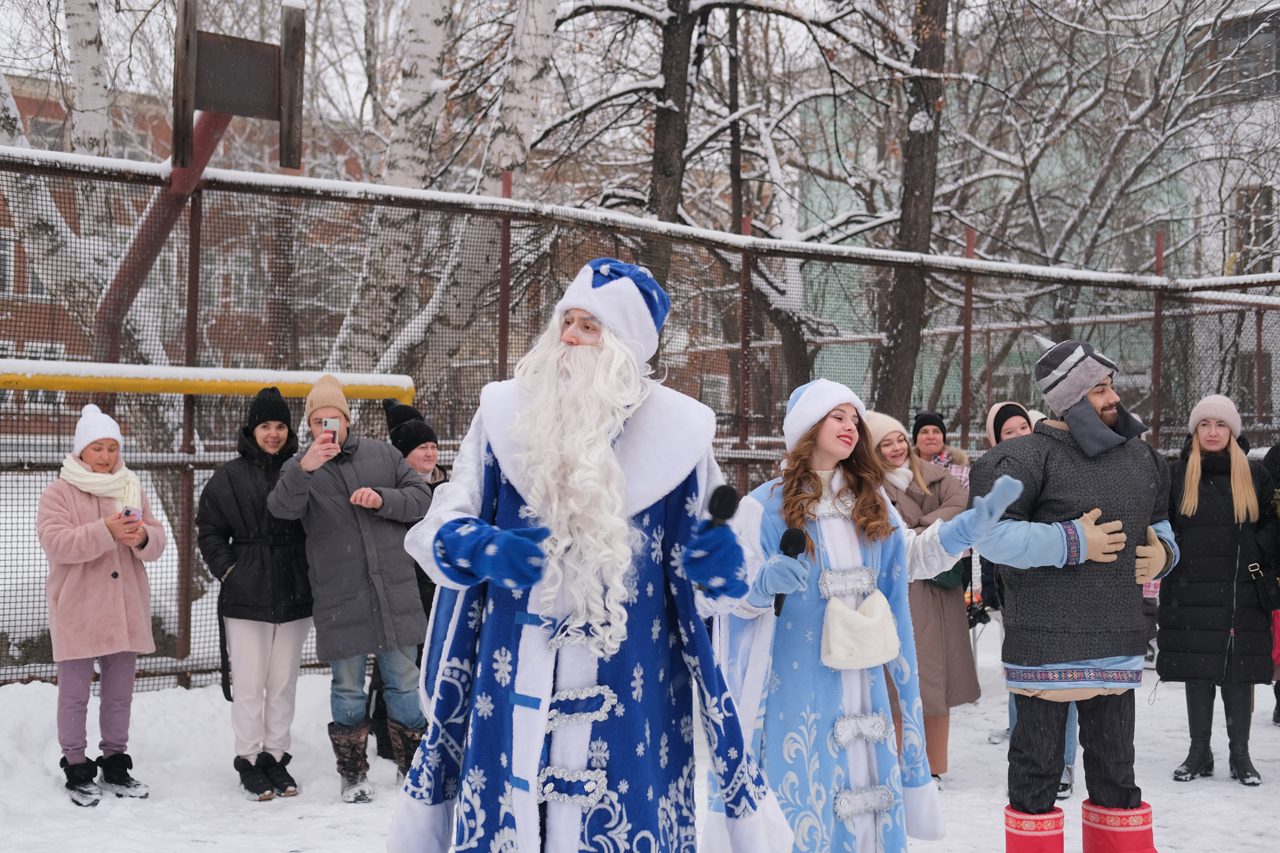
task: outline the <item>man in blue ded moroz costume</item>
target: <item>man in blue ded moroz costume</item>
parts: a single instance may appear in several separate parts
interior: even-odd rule
[[[565,851],[590,850],[692,851],[696,850],[694,727],[700,724],[710,747],[713,786],[724,807],[723,825],[735,851],[788,850],[792,833],[745,744],[737,715],[698,611],[700,602],[746,594],[743,552],[730,528],[706,521],[708,496],[723,481],[710,451],[716,423],[711,409],[646,377],[670,303],[665,292],[645,269],[611,259],[597,259],[582,269],[557,305],[549,327],[517,366],[514,380],[487,385],[448,482],[437,488],[429,515],[406,536],[405,547],[439,584],[423,665],[423,696],[428,725],[393,818],[388,847],[391,851]]]

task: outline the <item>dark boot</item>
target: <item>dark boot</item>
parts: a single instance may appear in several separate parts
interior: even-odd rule
[[[275,795],[271,782],[260,767],[242,757],[238,756],[233,760],[233,766],[239,775],[242,790],[247,799],[255,801],[265,801],[273,799]]]
[[[1277,681],[1273,688],[1275,699],[1275,706],[1272,719],[1273,725],[1280,726],[1280,681]]]
[[[398,771],[398,781],[402,781],[409,769],[416,754],[423,732],[419,730],[411,729],[389,718],[387,722],[391,746]]]
[[[282,797],[289,797],[297,795],[298,791],[297,783],[286,769],[291,760],[291,754],[284,752],[279,762],[268,752],[264,751],[257,756],[255,765],[267,778],[270,782],[275,794]]]
[[[369,767],[367,756],[367,745],[370,721],[366,720],[355,726],[345,726],[331,721],[328,728],[336,760],[337,769],[342,781],[341,795],[344,802],[353,803],[367,803],[373,800],[373,790],[367,778]]]
[[[66,777],[66,782],[65,786],[73,803],[78,806],[89,807],[96,806],[100,800],[102,792],[95,780],[98,772],[98,767],[94,762],[88,761],[71,765],[64,756],[60,762],[60,766],[63,770]]]
[[[1249,754],[1249,742],[1254,688],[1253,684],[1240,684],[1228,683],[1221,687],[1226,716],[1227,728],[1229,740],[1229,765],[1232,778],[1247,786],[1256,786],[1261,784],[1260,774],[1252,764]]]
[[[102,770],[102,780],[100,786],[104,792],[113,793],[118,797],[145,798],[149,796],[149,787],[130,776],[129,771],[133,766],[132,758],[126,753],[117,753],[112,755],[98,757],[97,762]]]
[[[1214,701],[1216,689],[1212,682],[1188,681],[1185,686],[1188,720],[1191,744],[1187,758],[1173,773],[1174,781],[1188,781],[1201,777],[1213,776],[1214,761],[1210,746]]]

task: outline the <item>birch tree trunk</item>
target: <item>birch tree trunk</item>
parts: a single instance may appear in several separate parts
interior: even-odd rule
[[[93,156],[107,156],[110,126],[110,99],[106,64],[103,52],[99,0],[65,0],[64,11],[69,41],[68,56],[75,100],[71,105],[71,146],[73,151]]]
[[[420,211],[397,208],[381,208],[373,222],[362,279],[354,291],[349,307],[325,366],[325,370],[370,371],[378,363],[398,325],[396,318],[412,285],[419,283],[413,272],[425,237]],[[440,77],[451,14],[449,0],[412,0],[407,21],[411,29],[402,66],[401,110],[388,147],[382,180],[388,185],[417,188],[427,186],[431,170],[431,144],[447,97]]]
[[[538,121],[547,78],[553,71],[550,60],[554,49],[557,0],[530,0],[518,4],[512,35],[509,41],[500,109],[492,127],[489,155],[486,165],[487,194],[496,195],[494,184],[503,172],[523,165],[528,155],[532,134]]]

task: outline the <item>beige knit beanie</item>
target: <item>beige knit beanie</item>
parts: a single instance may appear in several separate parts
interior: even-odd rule
[[[336,408],[350,421],[350,411],[340,383],[337,378],[330,374],[325,374],[316,383],[306,397],[304,416],[305,421],[309,424],[313,412],[319,408],[330,407]]]
[[[1216,418],[1226,423],[1234,436],[1239,439],[1242,429],[1242,420],[1234,403],[1224,395],[1214,394],[1205,397],[1197,403],[1191,412],[1188,422],[1188,433],[1194,433],[1199,422],[1207,418]]]
[[[900,432],[909,443],[910,433],[902,423],[889,415],[872,411],[867,411],[865,421],[868,430],[872,448],[876,448],[883,439],[894,432]]]

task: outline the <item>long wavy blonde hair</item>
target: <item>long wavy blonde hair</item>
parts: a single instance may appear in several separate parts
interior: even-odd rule
[[[859,418],[857,423],[858,439],[850,456],[836,464],[845,479],[841,491],[852,493],[855,498],[850,520],[869,541],[888,539],[893,529],[888,510],[878,491],[885,477],[885,469],[878,456],[870,447],[870,436],[863,419]],[[812,466],[812,458],[820,427],[826,416],[813,426],[785,456],[781,483],[784,521],[788,527],[804,529],[806,522],[814,517],[813,508],[822,495],[823,482]],[[813,553],[815,544],[809,538],[806,543],[806,553]]]
[[[1230,486],[1235,523],[1256,522],[1259,517],[1259,505],[1247,455],[1239,445],[1233,434],[1229,434],[1226,450],[1230,461]],[[1183,485],[1183,493],[1179,511],[1183,516],[1190,517],[1195,515],[1198,509],[1199,487],[1202,471],[1202,450],[1197,433],[1192,432],[1191,447],[1186,466]]]

